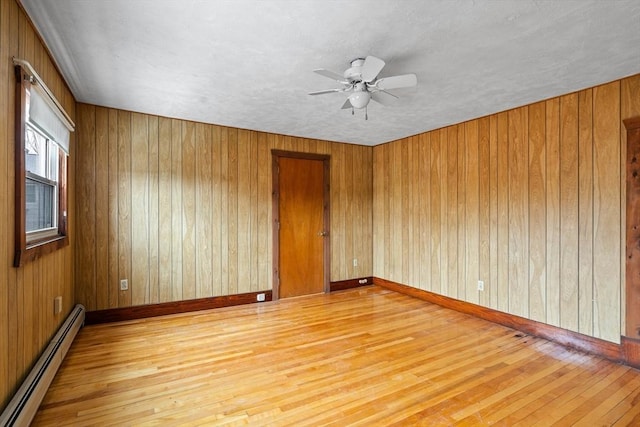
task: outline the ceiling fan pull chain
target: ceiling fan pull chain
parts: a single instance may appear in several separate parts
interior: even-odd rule
[[[368,109],[369,108],[365,107],[365,120],[368,120]]]
[[[352,106],[352,115],[354,115],[354,109]]]

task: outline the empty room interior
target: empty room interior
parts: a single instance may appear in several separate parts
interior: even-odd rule
[[[640,425],[640,22],[640,2],[633,0],[502,1],[148,0],[0,0],[0,237],[0,425],[338,425]]]

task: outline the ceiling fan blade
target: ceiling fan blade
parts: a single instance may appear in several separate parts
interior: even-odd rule
[[[324,90],[307,93],[310,95],[318,95],[330,93],[341,92],[344,90],[342,89],[331,89],[327,90]]]
[[[341,108],[342,109],[349,109],[353,108],[351,104],[349,99],[347,98],[345,102]]]
[[[380,79],[375,83],[375,87],[382,90],[387,90],[391,89],[411,87],[416,86],[417,82],[417,78],[415,74],[407,74],[405,75],[401,75],[389,77],[385,77]]]
[[[363,81],[368,83],[374,80],[380,72],[385,65],[385,62],[382,60],[373,56],[367,56],[363,65],[362,64],[361,76]]]
[[[378,91],[376,92],[372,92],[371,95],[371,99],[383,105],[389,105],[395,102],[398,98],[398,97],[394,95],[384,91]]]
[[[323,69],[315,69],[314,72],[318,74],[331,79],[337,81],[341,83],[345,82],[345,79],[343,75],[334,72],[329,70]]]

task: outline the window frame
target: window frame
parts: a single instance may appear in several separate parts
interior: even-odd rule
[[[14,266],[18,267],[35,260],[46,254],[51,253],[68,245],[67,189],[68,177],[68,155],[58,146],[58,164],[57,225],[55,233],[50,233],[27,240],[26,221],[26,176],[25,141],[28,116],[28,95],[31,90],[33,76],[24,70],[22,66],[16,64],[15,69],[16,84],[15,109],[15,247]]]

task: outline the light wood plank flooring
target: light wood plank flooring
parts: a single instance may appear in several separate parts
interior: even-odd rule
[[[79,334],[43,402],[33,425],[336,425],[566,425],[640,425],[640,372],[487,322],[374,286],[330,294],[113,324],[86,326]]]

